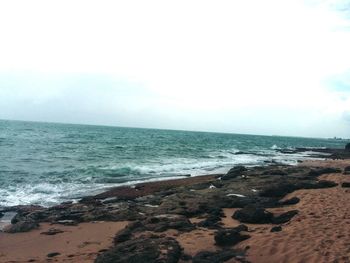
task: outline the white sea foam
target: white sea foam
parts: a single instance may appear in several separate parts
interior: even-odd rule
[[[273,150],[281,149],[282,148],[278,147],[275,143],[274,145],[269,148]]]
[[[251,166],[260,165],[267,161],[272,161],[284,164],[295,165],[299,159],[310,159],[309,155],[315,152],[308,152],[300,154],[273,154],[269,151],[265,151],[257,154],[242,154],[236,155],[225,152],[228,158],[220,159],[209,159],[201,160],[195,159],[181,158],[162,160],[158,163],[139,165],[132,164],[132,163],[101,168],[109,170],[116,170],[127,167],[132,172],[139,176],[131,175],[125,177],[125,182],[115,183],[99,183],[93,180],[91,176],[82,178],[79,182],[62,183],[54,184],[46,182],[37,184],[17,185],[11,186],[4,189],[0,189],[0,206],[10,206],[22,204],[35,204],[47,206],[53,205],[68,200],[75,200],[86,195],[96,194],[111,187],[122,186],[131,186],[139,183],[166,180],[172,179],[185,178],[184,174],[191,174],[191,176],[196,176],[208,174],[225,173],[231,168],[236,165],[242,165]]]

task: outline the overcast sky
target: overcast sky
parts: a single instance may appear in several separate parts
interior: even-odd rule
[[[216,0],[136,1],[71,1],[34,1],[0,1],[0,119],[11,119],[112,125],[259,134],[322,137],[350,137],[350,11],[350,1],[310,1],[292,0],[220,1]]]

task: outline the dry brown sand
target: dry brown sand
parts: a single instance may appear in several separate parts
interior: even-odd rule
[[[129,222],[97,222],[93,223],[82,223],[77,226],[63,226],[59,225],[41,224],[39,229],[26,233],[9,234],[0,232],[0,263],[11,262],[27,262],[30,260],[37,260],[33,262],[93,262],[97,254],[100,250],[109,248],[112,244],[115,233],[124,228]],[[49,230],[51,228],[59,229],[65,232],[59,234],[50,236],[40,234]],[[51,259],[46,256],[50,253],[59,253],[61,254]]]

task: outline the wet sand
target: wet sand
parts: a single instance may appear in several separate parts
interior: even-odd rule
[[[93,262],[96,257],[98,252],[111,246],[115,233],[124,228],[129,222],[95,222],[93,223],[82,223],[77,226],[72,226],[52,225],[48,223],[41,224],[40,228],[26,233],[20,233],[12,234],[0,232],[0,262],[4,263],[7,262],[35,262]],[[52,228],[61,230],[65,232],[54,235],[45,235],[40,233],[46,232]],[[47,257],[51,253],[61,253],[53,258]]]

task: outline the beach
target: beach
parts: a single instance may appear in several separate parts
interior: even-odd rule
[[[350,232],[350,215],[348,209],[350,194],[346,182],[350,182],[349,175],[346,171],[350,165],[350,160],[343,157],[343,160],[333,160],[303,161],[296,166],[282,165],[272,165],[247,168],[240,166],[235,167],[226,174],[220,174],[141,184],[131,187],[119,187],[100,194],[83,198],[77,203],[68,202],[48,208],[37,206],[21,206],[9,208],[1,213],[18,213],[0,235],[0,262],[213,262],[350,262],[349,238]]]

